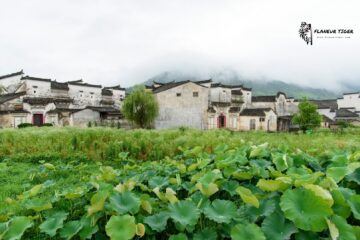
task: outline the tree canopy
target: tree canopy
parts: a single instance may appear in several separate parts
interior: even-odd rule
[[[128,120],[141,128],[149,128],[157,116],[158,116],[159,108],[158,104],[153,94],[145,89],[145,87],[141,85],[135,86],[130,95],[125,98],[124,104],[122,108],[123,113]]]
[[[299,110],[299,112],[298,113],[294,115],[293,120],[292,120],[294,124],[298,124],[300,129],[303,131],[310,130],[314,129],[320,126],[321,121],[322,117],[321,116],[317,111],[317,106],[308,101],[307,98],[303,98],[299,104],[298,106]]]

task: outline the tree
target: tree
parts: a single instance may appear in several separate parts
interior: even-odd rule
[[[298,106],[299,110],[300,111],[296,114],[295,114],[292,120],[294,124],[298,124],[300,129],[305,132],[306,130],[310,130],[319,127],[321,122],[322,117],[321,116],[317,111],[317,106],[314,104],[310,103],[307,99],[308,98],[303,98],[299,104]]]
[[[134,123],[141,128],[146,128],[150,127],[153,122],[158,115],[159,107],[157,102],[154,96],[150,91],[146,91],[145,87],[141,85],[135,86],[130,95],[126,97],[122,109],[123,113],[125,116],[125,118]]]

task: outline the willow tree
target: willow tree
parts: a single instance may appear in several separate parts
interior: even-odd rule
[[[317,111],[317,106],[308,101],[306,98],[303,98],[299,104],[298,106],[299,112],[294,116],[292,120],[294,124],[298,124],[300,129],[301,130],[305,132],[307,130],[311,130],[316,128],[320,126],[321,122],[321,116]]]
[[[141,128],[147,128],[151,127],[155,119],[158,115],[159,111],[159,107],[157,102],[152,92],[146,90],[144,86],[140,85],[135,86],[131,93],[126,97],[122,109],[122,111],[126,119],[133,123]]]

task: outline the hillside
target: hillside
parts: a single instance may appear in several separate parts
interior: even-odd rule
[[[214,75],[213,74],[212,78],[214,82],[220,82],[226,84],[242,84],[246,87],[249,87],[253,89],[253,96],[264,95],[273,95],[280,91],[285,92],[289,96],[296,98],[301,98],[305,96],[311,99],[332,99],[337,98],[340,94],[324,89],[320,89],[307,87],[276,80],[269,80],[265,81],[255,80],[250,80],[244,79],[235,74],[222,73],[218,73]],[[191,79],[192,80],[204,80],[204,79],[192,75],[175,72],[163,72],[147,80],[144,84],[151,85],[153,81],[164,83],[172,81],[179,81]]]

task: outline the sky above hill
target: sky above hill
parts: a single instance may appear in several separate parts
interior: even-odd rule
[[[177,71],[207,79],[221,72],[235,72],[244,79],[270,80],[274,79],[307,86],[337,90],[346,85],[348,89],[360,87],[360,4],[358,0],[339,1],[335,0],[304,0],[300,1],[278,0],[261,1],[257,0],[195,0],[150,0],[53,0],[12,1],[0,0],[0,76],[23,69],[29,75],[67,81],[82,78],[87,82],[106,85],[119,84],[125,87],[142,82],[164,71]],[[311,22],[313,29],[353,29],[354,34],[348,34],[349,38],[314,38],[312,46],[306,44],[300,37],[298,32],[302,21]]]

